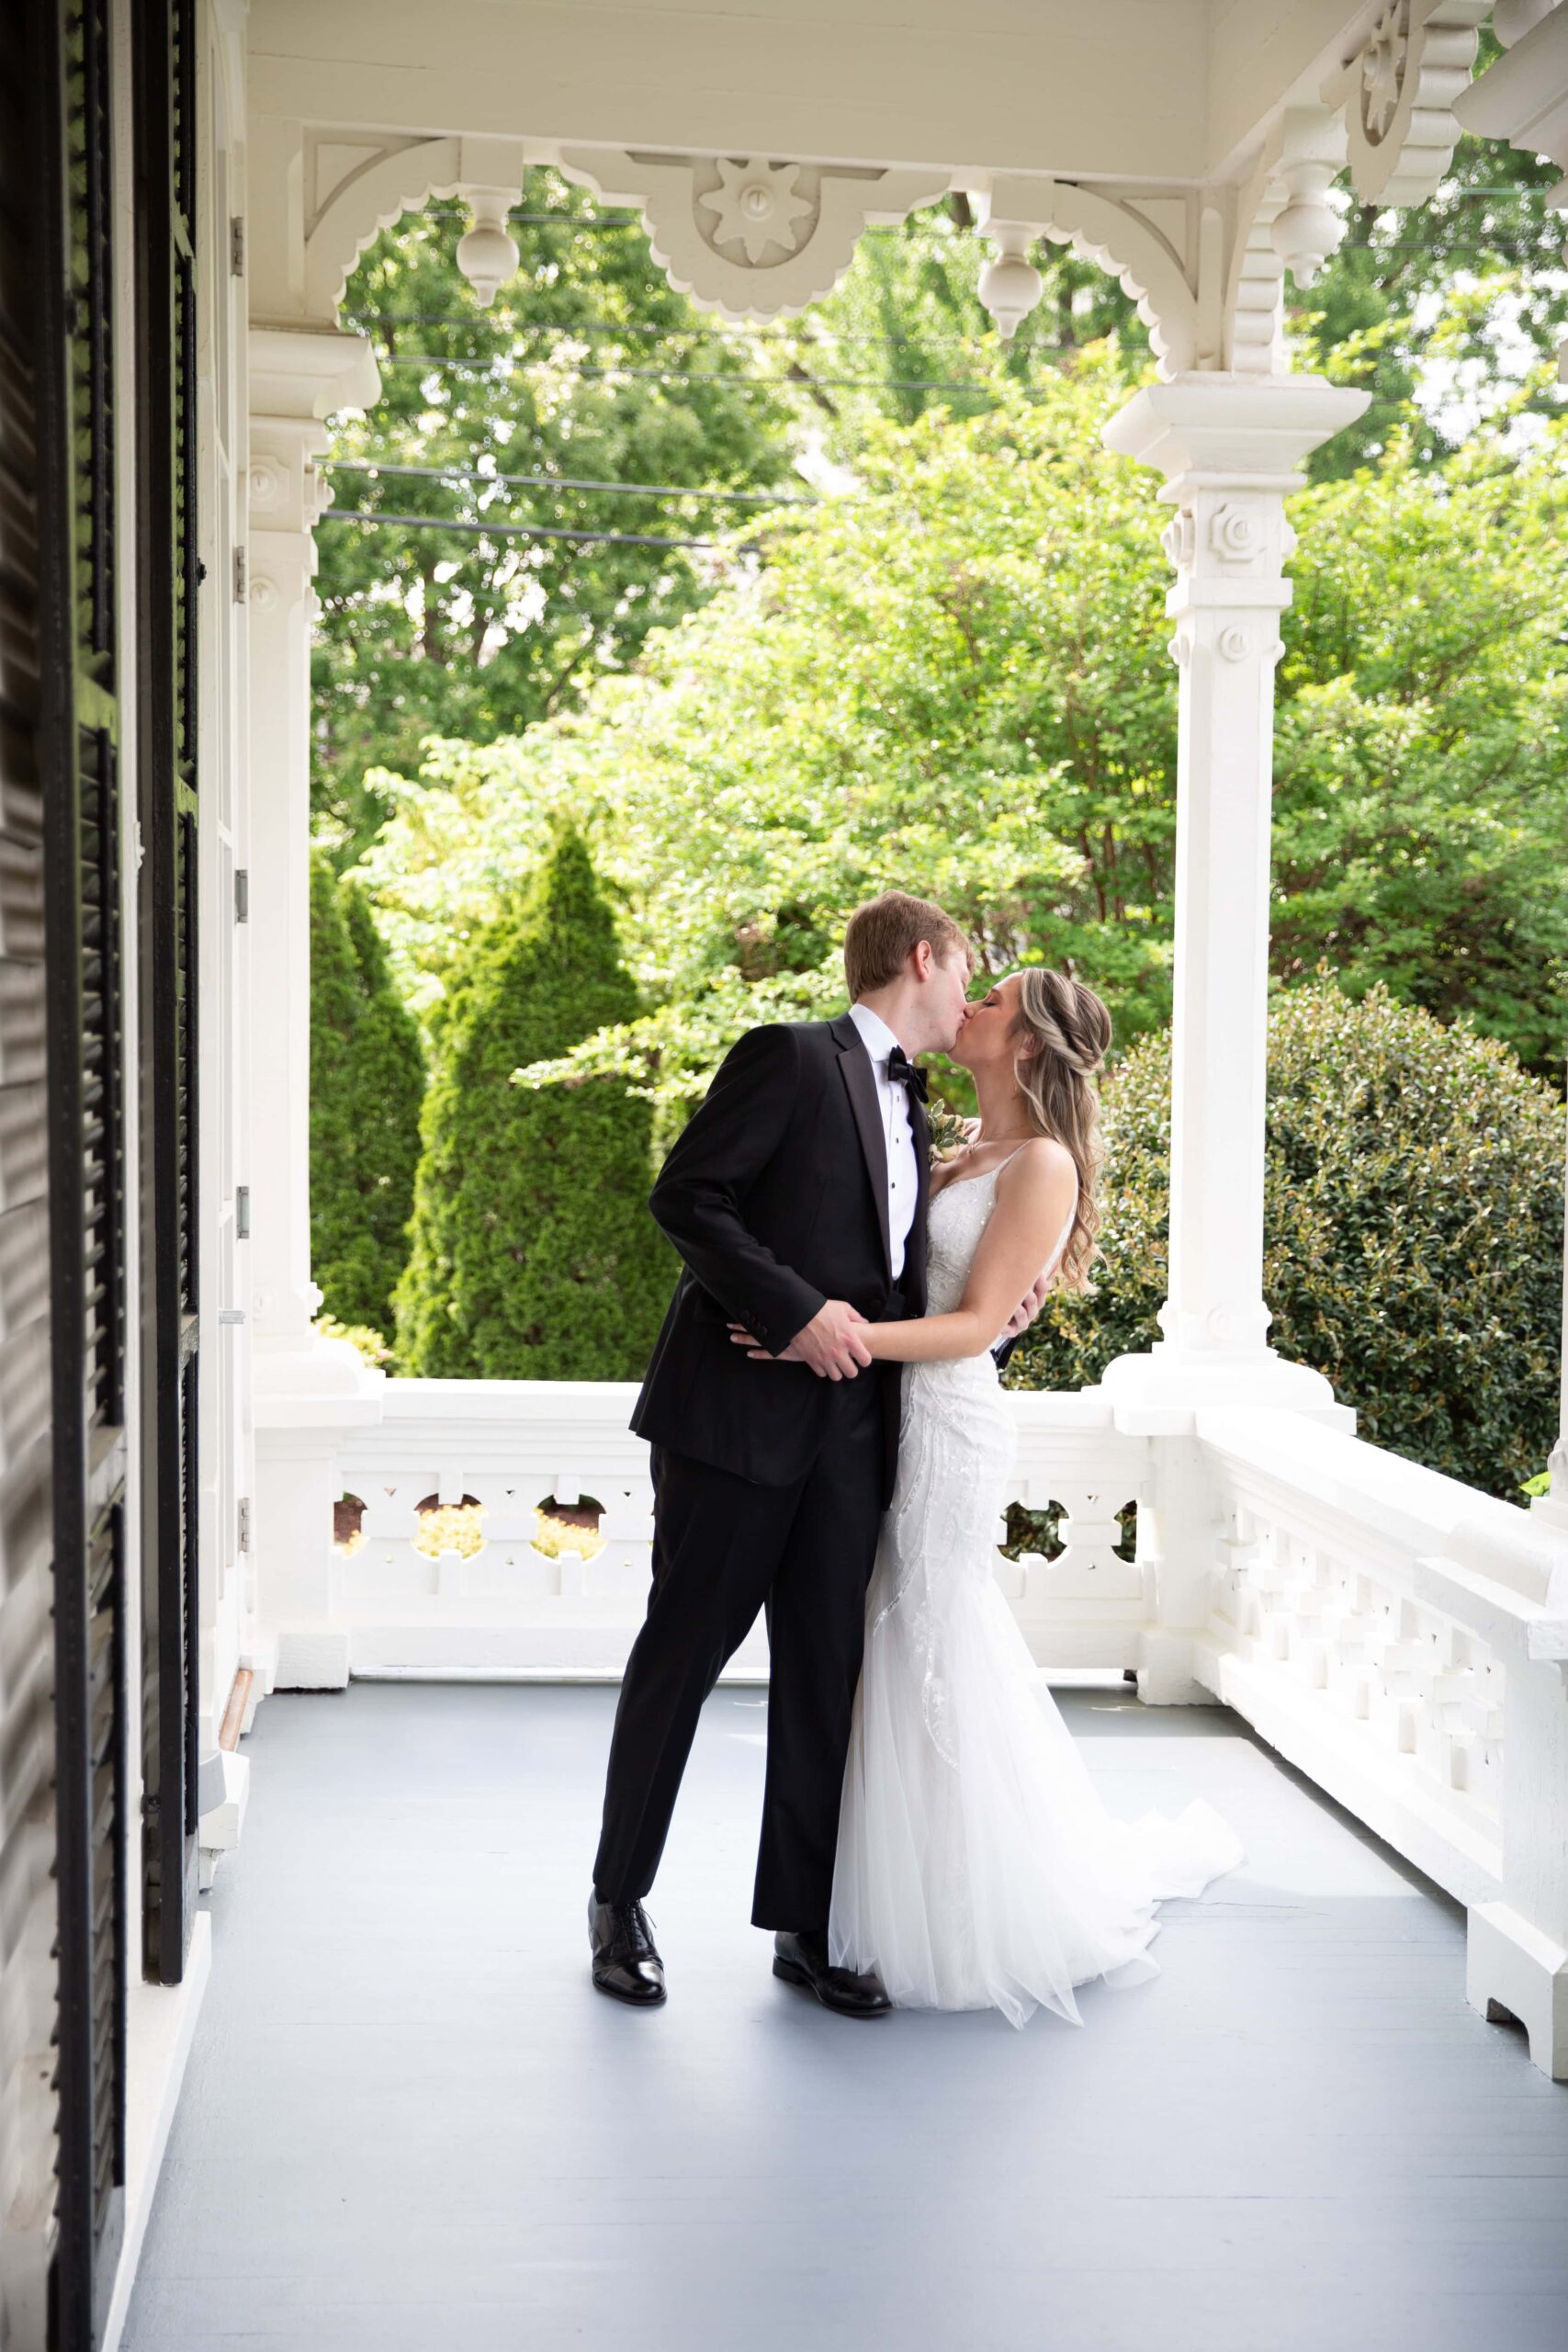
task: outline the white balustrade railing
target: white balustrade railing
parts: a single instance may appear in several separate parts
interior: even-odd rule
[[[1055,1517],[1054,1551],[997,1561],[998,1579],[1043,1667],[1135,1670],[1141,1695],[1156,1704],[1218,1698],[1398,1851],[1470,1906],[1469,1991],[1478,2007],[1523,2020],[1539,2064],[1568,2075],[1568,1537],[1543,1520],[1355,1440],[1337,1408],[1323,1418],[1271,1408],[1132,1410],[1094,1391],[1009,1396],[1019,1441],[1010,1499]],[[341,1682],[352,1674],[617,1679],[642,1619],[650,1580],[651,1495],[646,1446],[627,1430],[631,1385],[389,1380],[355,1390],[336,1418],[296,1427],[278,1409],[267,1429],[276,1495],[290,1498],[292,1543],[275,1546],[263,1580],[257,1652],[285,1686]],[[603,1546],[592,1558],[549,1557],[535,1541],[539,1505],[598,1504]],[[422,1508],[433,1503],[479,1506],[479,1548],[434,1557],[421,1546]],[[334,1546],[332,1505],[347,1494],[364,1504],[360,1541]],[[761,1622],[730,1664],[732,1676],[766,1674]],[[1122,1514],[1137,1506],[1137,1557],[1125,1557]]]
[[[1325,1791],[1469,1907],[1467,1987],[1474,2007],[1520,2019],[1538,2064],[1559,2075],[1568,2068],[1568,1540],[1529,1514],[1311,1419],[1270,1412],[1200,1411],[1194,1419],[1213,1505],[1216,1535],[1204,1623],[1193,1638],[1193,1674]]]
[[[643,1615],[650,1580],[651,1496],[646,1445],[626,1429],[634,1385],[411,1380],[386,1383],[378,1422],[344,1430],[332,1486],[364,1505],[359,1543],[332,1549],[328,1577],[330,1621],[347,1634],[349,1671],[362,1674],[409,1671],[618,1676]],[[998,1562],[998,1577],[1042,1664],[1135,1668],[1145,1611],[1141,1569],[1120,1555],[1120,1512],[1139,1499],[1148,1467],[1148,1442],[1119,1433],[1091,1396],[1010,1396],[1019,1429],[1018,1471],[1009,1500],[1059,1512],[1059,1551]],[[537,1507],[550,1499],[560,1505],[598,1504],[604,1547],[590,1558],[547,1556],[535,1543]],[[422,1510],[431,1502],[479,1505],[482,1537],[477,1553],[431,1555],[420,1547]],[[760,1620],[728,1669],[737,1678],[766,1673],[766,1638]]]

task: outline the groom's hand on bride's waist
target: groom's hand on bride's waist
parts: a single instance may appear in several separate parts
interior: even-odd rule
[[[829,1299],[776,1356],[762,1349],[744,1325],[734,1321],[729,1328],[732,1343],[746,1350],[754,1360],[803,1363],[820,1377],[836,1381],[857,1377],[858,1371],[873,1362],[871,1351],[855,1329],[866,1320],[849,1302]]]

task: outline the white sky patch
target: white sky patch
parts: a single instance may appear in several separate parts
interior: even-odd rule
[[[1489,299],[1494,360],[1459,359],[1437,353],[1423,359],[1418,368],[1415,395],[1417,405],[1450,442],[1463,441],[1505,404],[1540,364],[1540,349],[1521,322],[1527,297],[1518,288],[1497,288]],[[1423,294],[1413,308],[1413,322],[1418,333],[1429,334],[1437,324],[1450,296],[1473,294],[1482,282],[1472,273],[1458,273],[1450,288]],[[1530,289],[1533,293],[1568,291],[1568,272],[1531,272]],[[1517,419],[1506,437],[1522,447],[1540,430],[1537,418]]]
[[[827,453],[820,429],[813,424],[795,457],[795,469],[807,487],[822,496],[848,496],[859,487],[858,479],[852,469],[834,460]]]

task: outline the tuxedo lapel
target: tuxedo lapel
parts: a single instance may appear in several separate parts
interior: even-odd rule
[[[839,1050],[840,1071],[850,1098],[867,1175],[871,1183],[882,1242],[885,1267],[891,1275],[891,1252],[886,1150],[879,1100],[871,1060],[854,1023],[846,1016],[829,1025]]]

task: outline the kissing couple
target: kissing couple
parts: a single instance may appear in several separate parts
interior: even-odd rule
[[[774,1933],[773,1973],[845,2017],[872,2018],[897,2007],[998,2010],[1019,2026],[1042,2004],[1080,2023],[1072,1988],[1095,1977],[1127,1984],[1159,1973],[1147,1952],[1161,1897],[1192,1894],[1243,1858],[1235,1835],[1206,1802],[1123,1823],[1108,1814],[995,1579],[995,1535],[1015,1445],[996,1360],[1053,1288],[1084,1291],[1096,1250],[1100,1142],[1096,1076],[1111,1036],[1106,1007],[1084,983],[1041,967],[1016,971],[969,1002],[976,957],[959,926],[935,904],[893,890],[853,913],[843,942],[850,1010],[831,1022],[761,1025],[737,1041],[663,1165],[649,1206],[683,1264],[630,1425],[650,1442],[654,1508],[651,1595],[617,1702],[589,1914],[592,1984],[622,2002],[654,2007],[667,1998],[664,1970],[645,1909],[704,1701],[763,1608],[771,1655],[764,1807],[751,1920]],[[980,1124],[966,1145],[932,1164],[919,1054],[942,1051],[974,1076]]]

